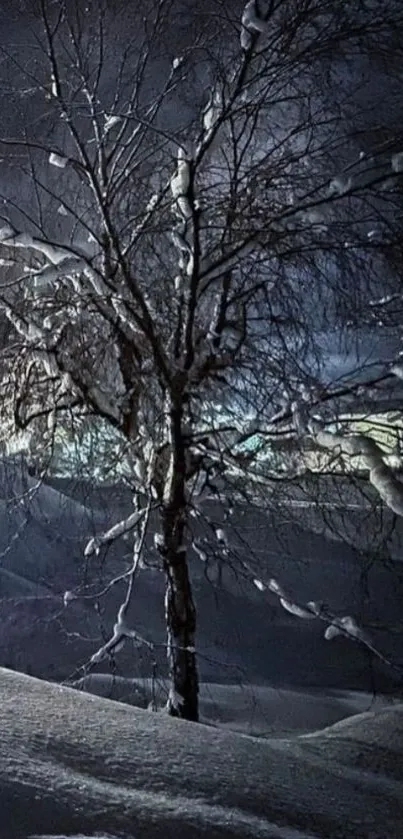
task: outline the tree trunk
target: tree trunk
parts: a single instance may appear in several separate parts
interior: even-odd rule
[[[165,612],[167,631],[167,651],[169,667],[170,690],[167,708],[170,714],[192,721],[198,721],[198,678],[195,648],[196,613],[189,576],[185,538],[185,532],[187,511],[186,492],[186,455],[184,437],[182,430],[182,405],[179,400],[171,406],[169,427],[171,448],[169,465],[167,470],[161,514],[163,543],[161,551],[166,578]]]
[[[170,714],[192,721],[198,721],[198,677],[195,647],[196,616],[189,577],[185,552],[180,551],[175,554],[167,554],[165,560],[165,566],[167,581],[166,590],[165,611],[168,641],[167,650],[169,667],[170,689],[167,708]]]

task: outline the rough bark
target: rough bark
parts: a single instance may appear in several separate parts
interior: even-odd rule
[[[170,683],[171,687],[168,700],[168,711],[173,716],[178,716],[191,721],[198,721],[198,676],[195,649],[196,616],[185,553],[181,552],[167,556],[166,561],[166,570],[167,582],[165,607],[168,642],[168,655]]]
[[[166,580],[165,612],[167,631],[167,650],[169,667],[170,689],[167,708],[170,714],[192,721],[198,721],[198,677],[195,647],[196,615],[188,569],[185,539],[186,515],[186,452],[182,428],[182,406],[180,402],[172,406],[170,414],[170,463],[165,480],[165,488],[162,512],[162,554]]]

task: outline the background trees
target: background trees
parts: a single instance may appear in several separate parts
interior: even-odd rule
[[[399,262],[402,153],[398,136],[361,146],[368,104],[361,91],[368,76],[368,56],[379,56],[385,75],[397,80],[402,17],[393,4],[353,2],[343,9],[318,1],[248,4],[233,17],[223,3],[190,17],[177,2],[151,2],[145,12],[93,3],[56,5],[42,1],[31,21],[32,40],[25,58],[9,44],[2,54],[23,100],[30,102],[37,119],[0,138],[8,168],[17,160],[23,179],[5,178],[1,255],[5,262],[0,301],[8,323],[3,352],[3,400],[14,429],[35,428],[45,456],[41,468],[50,461],[58,429],[69,427],[73,434],[92,419],[112,429],[118,449],[127,457],[134,504],[132,516],[87,546],[87,556],[127,531],[134,532],[134,560],[127,573],[128,589],[111,638],[93,657],[93,664],[136,634],[125,618],[151,514],[159,514],[156,544],[165,576],[171,713],[197,720],[196,616],[186,556],[192,537],[191,516],[202,517],[200,501],[213,492],[229,516],[233,498],[269,496],[273,481],[305,473],[307,443],[336,455],[358,456],[383,500],[400,515],[401,487],[377,443],[334,430],[344,398],[398,380],[401,369],[374,372],[364,364],[336,384],[328,356],[348,357],[353,325],[385,303],[385,285],[397,296],[398,282],[390,267]],[[292,441],[292,458],[273,458],[273,441]],[[227,535],[219,526],[214,529],[219,549],[225,556]],[[227,37],[217,40],[218,25]],[[165,33],[175,34],[174,48]]]

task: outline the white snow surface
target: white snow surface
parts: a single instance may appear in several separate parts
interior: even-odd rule
[[[384,707],[387,701],[383,696],[375,697],[363,691],[319,690],[280,688],[267,685],[202,683],[200,687],[200,714],[202,722],[227,730],[258,737],[276,737],[292,734],[306,734],[320,728],[326,727],[354,714]],[[162,679],[153,688],[151,680],[138,678],[132,679],[100,673],[92,673],[75,683],[75,687],[95,695],[143,708],[149,705],[153,694],[158,707],[164,708],[168,694],[168,684]]]
[[[275,824],[269,825],[272,833],[266,834],[272,838],[270,839],[317,839],[317,836],[311,833],[302,832],[293,828],[281,827]],[[114,837],[109,835],[96,833],[98,834],[92,835],[77,834],[75,835],[60,835],[49,834],[33,835],[28,838],[30,839],[119,839],[119,837]]]
[[[400,839],[403,816],[403,704],[399,704],[374,712],[368,712],[304,737],[260,739],[209,726],[170,719],[166,714],[134,708],[0,669],[0,794],[2,820],[0,833],[9,827],[9,838],[31,836],[121,837],[163,839],[233,839]]]

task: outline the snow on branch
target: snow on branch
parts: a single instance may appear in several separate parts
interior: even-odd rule
[[[177,158],[177,168],[175,173],[171,179],[170,184],[171,192],[179,212],[180,217],[187,219],[192,216],[192,211],[188,195],[190,184],[190,162],[186,153],[183,147],[179,147]]]
[[[360,457],[369,474],[369,480],[387,506],[397,515],[403,516],[403,482],[398,479],[390,466],[384,462],[384,453],[378,444],[370,438],[360,434],[345,434],[329,432],[321,428],[318,423],[310,422],[311,435],[318,445],[340,455],[346,454],[352,457]]]
[[[4,307],[4,313],[17,332],[29,342],[41,342],[44,338],[45,332],[32,321],[18,316],[11,307]]]
[[[287,595],[281,585],[273,578],[268,581],[267,588],[279,598],[279,601],[285,610],[298,617],[305,619],[311,619],[318,616],[318,606],[312,601],[306,605],[302,606],[294,602],[294,600]],[[257,585],[261,581],[254,579],[254,584],[259,588],[263,584]]]
[[[128,518],[122,520],[105,532],[90,539],[85,548],[83,556],[88,557],[99,552],[100,547],[104,545],[108,545],[135,528],[140,522],[148,511],[148,507],[132,513]]]
[[[110,114],[106,114],[105,112],[104,116],[105,120],[104,129],[104,134],[106,135],[111,129],[119,124],[122,118],[118,115]]]
[[[77,257],[73,256],[71,257],[67,257],[56,265],[47,265],[37,271],[32,271],[29,276],[33,279],[34,286],[37,290],[46,289],[57,281],[70,274],[75,275],[81,272],[81,260]]]
[[[311,609],[307,609],[302,607],[295,603],[285,598],[281,597],[280,596],[279,600],[284,609],[297,617],[304,619],[314,619],[318,616],[312,612]]]
[[[49,164],[57,168],[64,169],[69,162],[67,158],[55,152],[51,152],[49,156]]]
[[[329,195],[331,196],[335,195],[342,196],[349,192],[353,186],[353,180],[351,176],[344,173],[332,179],[329,186]]]
[[[58,265],[66,259],[77,259],[75,260],[85,259],[85,254],[64,246],[57,245],[44,241],[25,232],[19,232],[14,230],[11,226],[7,225],[0,229],[0,244],[10,248],[17,248],[30,249],[38,251],[54,265]]]
[[[369,637],[358,625],[354,618],[350,616],[344,616],[343,618],[335,617],[326,629],[324,638],[327,640],[331,640],[339,635],[343,635],[354,638],[369,647],[371,643]]]
[[[392,293],[394,294],[389,294],[377,299],[370,300],[368,304],[372,307],[379,307],[389,305],[389,304],[398,300],[400,301],[402,297],[401,293]],[[392,374],[394,371],[392,367]]]
[[[262,592],[268,589],[278,596],[281,604],[286,610],[297,617],[305,619],[319,619],[327,624],[324,636],[326,640],[331,640],[340,635],[348,638],[363,645],[385,664],[402,673],[403,668],[395,664],[387,658],[374,646],[370,637],[358,624],[352,616],[336,616],[331,614],[323,604],[311,600],[305,604],[297,603],[291,596],[286,594],[283,588],[274,578],[265,583],[256,577],[252,577],[252,582]]]
[[[140,646],[144,645],[152,647],[151,643],[133,629],[128,626],[125,619],[124,604],[119,609],[117,620],[113,628],[113,633],[110,639],[97,652],[93,654],[90,660],[90,664],[96,664],[102,661],[110,655],[119,651],[122,649],[127,639],[134,641],[136,646]]]
[[[221,92],[216,88],[211,94],[206,107],[203,112],[203,127],[205,132],[209,134],[220,117],[223,105]]]
[[[61,245],[57,245],[40,239],[24,232],[17,232],[8,225],[0,229],[0,244],[10,248],[19,248],[37,251],[43,255],[49,264],[37,271],[30,271],[29,275],[34,277],[34,284],[38,289],[47,287],[57,280],[65,278],[71,281],[76,291],[80,291],[78,274],[83,276],[79,279],[85,278],[92,286],[98,296],[106,296],[109,291],[107,284],[99,273],[91,267],[88,256],[84,250]],[[122,316],[122,305],[120,301],[114,298],[111,302],[118,315]]]
[[[153,644],[146,639],[129,626],[127,622],[127,612],[131,601],[136,573],[140,563],[145,541],[151,507],[151,503],[149,503],[147,508],[137,511],[124,522],[126,523],[137,515],[137,519],[132,526],[133,527],[140,523],[139,533],[134,548],[133,563],[127,575],[128,583],[125,599],[121,604],[119,609],[111,638],[101,647],[94,653],[90,660],[90,664],[93,665],[102,661],[107,657],[121,650],[127,639],[132,640],[137,646],[145,645],[153,649]],[[121,522],[114,527],[116,531],[125,523]],[[119,535],[128,531],[122,528]],[[114,528],[107,532],[110,534]]]
[[[226,533],[223,529],[223,528],[220,527],[215,530],[217,540],[220,547],[228,547],[228,537]]]
[[[240,41],[241,47],[245,52],[252,46],[253,40],[253,36],[257,34],[266,31],[267,25],[265,21],[261,19],[258,13],[256,0],[248,0],[244,8],[241,20],[241,28]]]

